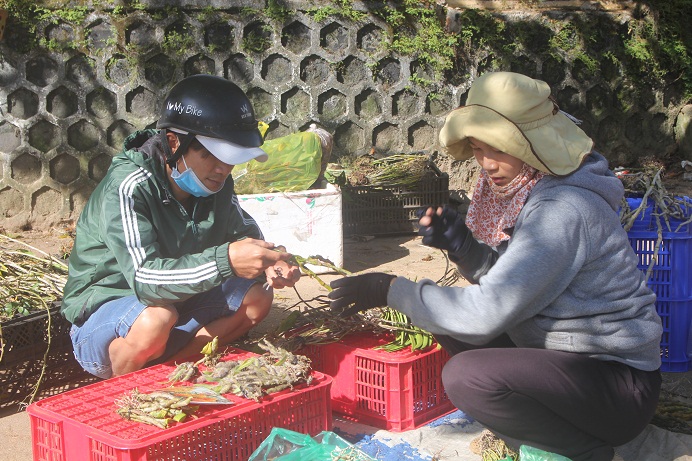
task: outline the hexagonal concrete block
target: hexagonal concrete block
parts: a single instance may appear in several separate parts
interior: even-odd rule
[[[580,94],[578,90],[569,86],[567,86],[557,92],[556,98],[557,102],[561,109],[573,115],[580,108],[581,104],[580,98]]]
[[[74,83],[83,87],[91,86],[97,82],[96,64],[95,60],[82,54],[80,54],[69,59],[65,65],[66,71],[66,78]]]
[[[315,55],[311,55],[302,60],[300,64],[300,79],[311,85],[318,85],[327,82],[332,73],[329,62],[320,57]]]
[[[296,87],[281,95],[281,112],[291,119],[303,119],[307,117],[310,112],[310,95],[301,89]]]
[[[48,25],[45,30],[46,39],[55,44],[56,44],[63,49],[73,48],[76,36],[75,31],[73,26],[63,21],[58,21],[57,23]]]
[[[52,215],[58,215],[61,211],[63,203],[62,202],[62,193],[45,185],[31,195],[32,209],[33,214],[43,217],[46,217]]]
[[[156,114],[156,109],[158,106],[158,101],[155,93],[148,89],[142,86],[139,86],[126,94],[125,101],[126,99],[126,111],[140,117],[150,114]]]
[[[158,54],[144,62],[144,75],[146,79],[153,84],[162,87],[171,82],[174,75],[174,73],[170,71],[175,68],[175,64],[174,60],[163,54]]]
[[[436,129],[430,125],[425,121],[421,121],[408,128],[408,137],[407,135],[408,145],[410,146],[416,151],[421,151],[430,150],[436,143]]]
[[[41,161],[37,156],[27,153],[23,153],[13,160],[10,165],[10,173],[12,178],[18,182],[24,184],[29,184],[39,179],[42,174],[42,166]]]
[[[70,207],[73,212],[77,212],[83,209],[87,202],[89,197],[93,193],[94,187],[92,186],[85,186],[73,192],[69,197],[70,203]]]
[[[106,133],[107,144],[114,149],[119,150],[123,148],[123,142],[128,136],[136,131],[136,127],[124,120],[117,120],[107,128]]]
[[[453,95],[449,91],[442,91],[428,94],[426,98],[426,112],[435,116],[442,116],[444,115],[454,108],[460,106],[456,102]]]
[[[24,202],[23,193],[11,187],[7,187],[0,189],[0,210],[2,210],[2,217],[9,218],[16,216],[24,211]]]
[[[608,116],[599,122],[598,127],[598,139],[600,139],[603,145],[607,145],[613,140],[619,138],[621,134],[623,122],[619,116]]]
[[[26,62],[26,79],[37,86],[44,87],[55,81],[58,75],[58,65],[52,58],[45,56],[38,56]]]
[[[17,118],[22,119],[27,119],[37,114],[38,113],[39,99],[37,94],[25,88],[20,88],[9,94],[7,98],[7,107],[8,113]]]
[[[364,61],[352,56],[349,56],[337,65],[336,77],[339,82],[352,87],[363,84],[365,82],[372,80],[371,71],[366,65]]]
[[[105,72],[106,70],[106,78],[117,85],[124,85],[138,76],[135,68],[133,68],[133,64],[122,54],[115,53],[110,57],[106,63]]]
[[[79,178],[80,172],[80,163],[76,158],[68,154],[60,154],[49,161],[49,173],[51,178],[62,184],[68,184]]]
[[[86,151],[97,147],[101,136],[101,132],[97,127],[86,120],[81,120],[67,128],[67,132],[68,144],[80,151]]]
[[[348,107],[345,95],[334,89],[332,89],[323,93],[318,96],[318,112],[321,116],[321,120],[327,122],[336,120],[344,117],[347,115]]]
[[[263,80],[273,84],[281,84],[292,80],[293,67],[291,61],[285,57],[279,54],[272,54],[262,62],[261,76]]]
[[[252,104],[255,114],[258,119],[270,118],[278,108],[275,108],[271,94],[259,88],[252,88],[246,93]]]
[[[15,63],[7,57],[3,58],[5,59],[0,60],[0,86],[6,87],[13,83],[17,82],[19,78],[19,71]]]
[[[401,149],[401,132],[398,126],[390,123],[383,123],[373,129],[373,145],[376,151],[387,154],[392,153],[398,153]]]
[[[215,74],[215,64],[214,60],[202,54],[197,55],[192,57],[187,60],[184,65],[185,74],[186,76],[198,74]]]
[[[542,69],[541,78],[552,87],[564,81],[566,73],[564,62],[560,61],[553,57],[547,57],[542,64]]]
[[[358,30],[357,35],[357,47],[362,50],[369,53],[373,53],[381,49],[381,45],[387,34],[383,29],[373,24],[369,24]]]
[[[35,148],[43,152],[47,152],[59,145],[60,141],[60,128],[57,126],[45,120],[40,120],[30,127],[28,131],[29,144]]]
[[[254,77],[254,67],[252,62],[245,56],[241,54],[232,55],[232,56],[224,62],[224,77],[237,84],[249,83]]]
[[[255,21],[245,26],[243,30],[242,49],[249,53],[260,54],[266,52],[272,45],[273,41],[273,30],[271,26],[261,21]]]
[[[437,76],[435,71],[430,64],[419,60],[415,60],[410,63],[410,73],[411,77],[429,82],[434,82],[438,80],[438,76]]]
[[[643,119],[642,114],[636,113],[629,117],[625,121],[624,134],[627,139],[636,144],[638,144],[641,142],[644,135],[643,128]]]
[[[0,121],[0,152],[10,154],[21,145],[20,129],[18,127],[8,122]]]
[[[228,51],[233,48],[234,38],[233,27],[227,23],[221,22],[216,22],[204,27],[204,45],[212,52],[219,52]]]
[[[286,125],[282,123],[281,124],[278,120],[274,120],[269,123],[269,128],[265,139],[274,139],[285,136],[286,136],[294,132]]]
[[[47,95],[46,102],[46,108],[48,112],[54,115],[58,118],[66,118],[78,112],[78,97],[74,92],[63,86],[60,86]]]
[[[368,89],[355,96],[354,110],[357,115],[364,118],[373,118],[382,114],[383,105],[382,100],[378,92],[372,89]]]
[[[117,114],[117,98],[116,94],[104,87],[99,87],[86,95],[86,101],[87,111],[91,114],[100,119],[111,119]]]
[[[86,27],[86,34],[91,50],[102,50],[114,44],[114,43],[117,38],[117,33],[114,27],[107,21],[102,19],[98,19]]]
[[[101,154],[96,156],[89,161],[88,168],[88,176],[96,182],[100,182],[105,176],[107,171],[110,166],[113,158],[105,154]]]
[[[585,97],[586,101],[586,107],[595,117],[599,117],[610,108],[612,104],[611,99],[611,94],[610,90],[600,85],[596,85],[588,90]]]
[[[324,49],[336,53],[347,50],[349,46],[349,36],[348,29],[338,22],[334,22],[324,27],[320,30],[320,46]]]
[[[294,21],[282,29],[281,40],[282,46],[286,49],[297,55],[301,54],[311,46],[311,29],[307,26],[299,21]]]
[[[365,150],[365,132],[364,128],[350,121],[347,121],[336,128],[334,135],[334,143],[337,149],[335,150],[345,155],[354,155]]]
[[[392,58],[386,58],[377,63],[375,71],[376,78],[384,87],[393,85],[399,82],[402,77],[402,71],[400,62],[396,59]]]
[[[136,20],[125,28],[125,43],[128,45],[132,45],[143,50],[147,50],[153,47],[158,41],[156,35],[156,28],[148,22],[141,20]]]
[[[392,99],[392,114],[395,116],[406,117],[410,117],[421,113],[423,107],[420,96],[416,93],[407,89],[397,92]]]

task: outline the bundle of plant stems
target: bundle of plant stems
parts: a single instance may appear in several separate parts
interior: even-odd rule
[[[635,209],[631,209],[626,199],[623,198],[620,211],[620,219],[624,229],[628,232],[639,217],[643,216],[648,207],[652,206],[651,215],[654,219],[656,224],[657,238],[646,274],[646,279],[649,279],[653,271],[663,240],[664,229],[669,232],[677,232],[683,227],[692,222],[692,201],[683,197],[679,197],[670,195],[663,184],[662,176],[664,171],[662,167],[654,168],[650,165],[639,172],[627,174],[621,177],[626,190],[626,195],[642,195],[641,204]],[[670,219],[681,221],[679,225],[672,229]]]
[[[67,279],[67,265],[58,259],[25,243],[7,236],[0,234],[0,296],[2,300],[0,306],[0,322],[43,310],[62,297],[63,289]]]
[[[430,173],[428,156],[419,154],[396,154],[377,159],[370,155],[364,155],[355,160],[350,167],[349,182],[352,186],[367,185],[378,187],[399,186],[409,188],[417,186],[426,175]]]
[[[53,302],[62,298],[63,288],[66,282],[68,269],[65,263],[54,257],[25,243],[0,233],[0,296],[3,300],[0,306],[0,323],[18,316],[22,316],[43,310],[48,311]],[[47,368],[47,358],[50,350],[51,340],[51,315],[47,315],[47,346],[44,354],[41,372],[33,387],[33,391],[27,400],[26,405],[31,404],[35,399]],[[0,324],[0,364],[4,355],[5,345],[2,329]]]
[[[682,197],[672,196],[666,189],[662,179],[663,167],[655,171],[648,169],[635,173],[631,173],[621,178],[628,194],[642,195],[641,203],[636,209],[631,210],[625,198],[622,204],[620,215],[621,221],[625,230],[629,231],[638,217],[643,214],[649,205],[653,204],[653,210],[652,215],[655,219],[660,233],[663,229],[664,224],[668,232],[676,232],[681,228],[692,222],[692,202]],[[675,229],[671,229],[670,219],[682,221]]]
[[[291,352],[306,346],[333,343],[350,334],[368,332],[372,334],[385,334],[390,333],[397,337],[399,332],[404,332],[404,338],[411,334],[416,335],[425,332],[413,326],[408,318],[394,321],[389,307],[374,308],[348,317],[342,317],[330,310],[328,296],[322,295],[305,301],[294,287],[300,301],[285,309],[289,313],[275,330],[256,340],[257,342],[268,339],[273,343]],[[456,268],[451,266],[448,258],[444,275],[436,282],[442,286],[451,286],[459,280],[460,276]],[[312,264],[323,265],[330,268],[343,275],[354,275],[349,272],[326,263],[321,263],[319,258],[312,257],[308,258],[294,255],[295,260],[302,262],[309,260]],[[312,272],[311,277],[315,278],[327,291],[331,291],[330,287]],[[242,344],[235,344],[240,348],[251,346],[247,340]],[[402,348],[391,347],[392,352]]]

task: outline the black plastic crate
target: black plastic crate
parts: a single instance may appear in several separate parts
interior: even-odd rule
[[[449,175],[440,171],[434,163],[429,162],[428,167],[431,173],[424,176],[420,183],[414,187],[392,186],[353,186],[347,185],[342,187],[342,212],[344,236],[367,235],[408,234],[418,231],[418,219],[415,214],[416,210],[423,206],[435,206],[449,203]]]
[[[74,357],[72,344],[69,335],[71,324],[60,315],[58,302],[49,308],[48,312],[38,312],[2,323],[0,337],[3,347],[3,354],[0,363],[0,408],[7,408],[12,405],[27,402],[33,393],[36,384],[40,377],[41,383],[36,398],[44,398],[99,379],[83,371]],[[50,346],[48,336],[49,317],[50,319]],[[45,359],[45,373],[41,376]]]

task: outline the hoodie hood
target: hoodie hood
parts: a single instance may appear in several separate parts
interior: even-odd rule
[[[123,150],[114,157],[112,161],[112,166],[117,166],[122,163],[127,163],[131,162],[153,173],[164,173],[164,155],[163,136],[159,130],[147,129],[148,130],[137,131],[128,136],[123,143]]]
[[[588,190],[602,197],[615,212],[619,209],[624,193],[624,187],[622,183],[609,168],[607,159],[596,151],[592,151],[592,153],[585,158],[581,166],[573,173],[564,177],[546,176],[537,183],[532,193],[546,190],[554,187],[566,185]]]

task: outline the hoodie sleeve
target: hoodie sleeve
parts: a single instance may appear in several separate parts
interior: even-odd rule
[[[466,287],[441,287],[429,280],[423,280],[417,283],[398,277],[389,292],[388,299],[389,305],[409,316],[414,324],[432,333],[450,335],[460,340],[474,344],[482,344],[494,338],[523,321],[535,316],[565,291],[586,260],[589,250],[588,245],[578,243],[589,241],[586,236],[587,229],[579,210],[567,202],[547,199],[534,202],[525,206],[521,223],[517,225],[507,249],[485,275],[481,277],[478,284]]]

